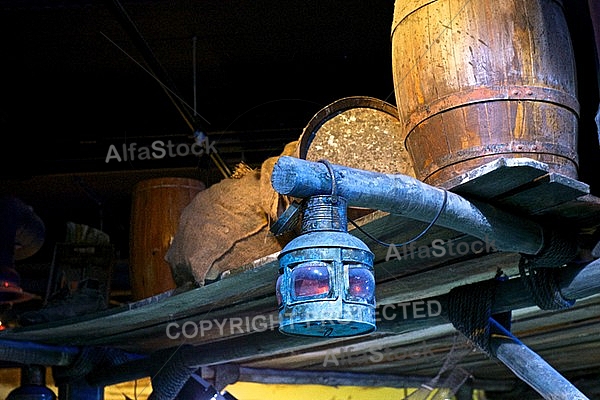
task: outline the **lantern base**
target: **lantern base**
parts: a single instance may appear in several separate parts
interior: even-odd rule
[[[339,299],[335,301],[328,300],[307,302],[286,307],[280,313],[280,320],[279,331],[286,334],[301,336],[336,337],[354,336],[372,332],[376,330],[374,306],[366,304],[347,303]]]
[[[281,333],[297,336],[339,337],[354,336],[369,333],[375,330],[375,325],[371,323],[360,321],[320,321],[305,321],[284,325],[280,325],[279,329]]]

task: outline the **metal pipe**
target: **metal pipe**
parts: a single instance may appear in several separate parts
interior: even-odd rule
[[[491,351],[494,356],[508,367],[515,375],[528,384],[547,400],[590,400],[542,358],[530,349],[495,320],[490,318],[492,328],[498,333],[493,333],[490,342]]]
[[[445,207],[444,203],[444,189],[431,186],[412,177],[400,174],[394,175],[356,169],[338,165],[332,165],[338,194],[347,200],[349,206],[364,207],[393,213],[424,222],[430,222],[440,210],[444,207],[436,223],[437,225],[471,235],[488,243],[493,243],[496,250],[534,255],[541,251],[544,245],[543,229],[539,224],[522,217],[518,217],[484,203],[466,199],[452,192],[448,192]],[[327,166],[319,162],[313,162],[287,156],[283,156],[275,163],[271,179],[273,187],[279,194],[302,198],[318,195],[330,194],[332,190],[332,182]]]

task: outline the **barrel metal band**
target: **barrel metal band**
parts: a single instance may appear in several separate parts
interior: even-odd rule
[[[579,116],[580,105],[576,97],[563,91],[546,87],[523,85],[510,85],[498,87],[493,86],[485,87],[480,87],[453,93],[423,106],[418,110],[413,111],[405,123],[405,127],[408,133],[406,137],[410,135],[417,126],[427,119],[449,110],[467,105],[495,101],[510,101],[514,100],[527,101],[535,101],[555,104],[568,109],[576,115]]]
[[[458,150],[454,152],[435,159],[435,161],[422,168],[423,181],[425,181],[441,168],[461,162],[476,159],[480,159],[486,156],[498,156],[504,154],[514,155],[518,153],[522,154],[522,157],[526,157],[530,154],[540,155],[545,154],[557,157],[561,157],[571,162],[575,170],[578,166],[579,160],[578,154],[573,148],[555,143],[549,143],[526,141],[513,141],[509,143],[497,143],[484,146],[475,146]]]

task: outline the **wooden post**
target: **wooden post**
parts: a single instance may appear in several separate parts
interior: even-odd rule
[[[468,200],[452,192],[447,192],[447,198],[444,206],[444,190],[424,183],[412,177],[400,174],[392,175],[357,169],[332,164],[338,194],[347,200],[349,206],[364,207],[393,213],[424,222],[431,222],[440,210],[444,207],[436,223],[437,225],[471,235],[493,245],[496,250],[522,253],[532,255],[539,254],[544,244],[542,227],[536,223],[525,218],[515,216],[484,203]],[[318,195],[330,194],[332,190],[332,182],[327,166],[319,162],[312,162],[283,155],[275,164],[271,181],[275,190],[283,195],[302,198]]]
[[[499,333],[491,335],[490,345],[493,355],[503,363],[521,379],[528,384],[547,400],[559,400],[563,399],[576,400],[588,400],[588,398],[582,393],[541,357],[520,341],[500,324],[491,318],[492,327]]]

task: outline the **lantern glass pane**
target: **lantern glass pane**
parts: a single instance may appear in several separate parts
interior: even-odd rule
[[[360,264],[349,265],[348,274],[348,294],[350,299],[357,300],[365,300],[370,302],[374,299],[375,281],[374,276],[370,269],[366,268]]]
[[[299,265],[293,268],[291,273],[291,277],[293,289],[293,296],[298,299],[299,298],[322,297],[328,294],[330,290],[330,283],[329,270],[326,263],[320,262],[307,262]]]

